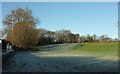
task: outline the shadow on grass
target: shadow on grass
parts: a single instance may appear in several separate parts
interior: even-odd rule
[[[118,61],[106,60],[101,60],[91,57],[82,57],[74,56],[76,57],[70,56],[43,56],[39,53],[31,51],[20,51],[22,52],[17,52],[14,56],[14,58],[10,58],[15,61],[14,65],[12,62],[7,65],[3,65],[3,72],[117,72],[118,70]]]
[[[84,44],[78,44],[74,46],[73,49],[77,49],[82,47],[86,45]]]

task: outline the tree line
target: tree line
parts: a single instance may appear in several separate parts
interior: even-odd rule
[[[119,40],[117,38],[113,39],[108,36],[109,35],[104,35],[104,34],[100,36],[95,35],[97,34],[89,35],[90,34],[85,35],[75,34],[73,33],[69,30],[61,29],[63,30],[56,31],[52,32],[54,31],[50,31],[43,29],[39,29],[39,34],[40,32],[39,37],[41,39],[37,40],[39,41],[38,44],[40,43],[45,44],[60,43],[84,43],[88,42],[86,43],[93,42],[113,42]],[[42,43],[43,42],[45,43]]]
[[[25,9],[23,8],[18,8],[15,10],[11,10],[11,12],[7,15],[6,16],[4,20],[3,19],[4,27],[5,27],[4,30],[4,34],[7,34],[7,41],[9,41],[14,46],[23,48],[27,48],[34,47],[38,45],[52,44],[57,43],[76,43],[93,42],[108,42],[113,39],[111,39],[111,38],[105,35],[102,35],[98,38],[95,34],[91,36],[88,33],[87,36],[80,36],[79,34],[75,34],[73,33],[69,30],[61,29],[63,30],[55,31],[51,31],[40,28],[38,30],[37,26],[39,23],[38,19],[36,18],[32,15],[32,11],[30,9],[26,8]]]

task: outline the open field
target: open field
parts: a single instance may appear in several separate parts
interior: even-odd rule
[[[80,53],[81,54],[88,54],[86,56],[98,57],[97,56],[99,57],[97,58],[106,59],[117,60],[118,58],[114,56],[117,56],[118,52],[118,43],[92,43],[90,44],[79,44],[74,47],[73,50],[77,50],[75,51],[77,55],[78,54]],[[110,59],[113,57],[115,59]]]
[[[25,51],[17,52],[14,56],[13,60],[15,60],[15,63],[8,65],[10,66],[5,66],[3,69],[3,71],[21,72],[116,72],[118,69],[118,44],[116,43],[91,43],[79,44],[76,43],[72,44],[58,44],[43,46],[34,48],[37,49],[39,49],[39,51]]]

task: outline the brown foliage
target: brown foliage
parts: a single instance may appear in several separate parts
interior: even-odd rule
[[[37,37],[37,30],[31,27],[29,27],[28,25],[21,25],[21,24],[18,24],[13,27],[13,30],[12,29],[8,31],[8,37],[7,38],[10,42],[13,42],[14,45],[22,48],[28,48],[29,47],[35,46],[37,42],[37,38],[39,38]],[[13,34],[12,31],[13,31]],[[12,41],[13,40],[13,41]]]
[[[7,40],[13,44],[15,46],[23,48],[27,48],[35,46],[37,43],[38,36],[38,32],[36,28],[34,27],[36,27],[36,23],[38,22],[32,15],[32,11],[28,9],[17,8],[16,10],[12,10],[10,13],[10,14],[7,15],[4,21],[3,21],[6,26],[7,32]]]

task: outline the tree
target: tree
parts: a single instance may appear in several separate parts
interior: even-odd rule
[[[37,44],[38,36],[38,30],[36,29],[36,25],[38,22],[38,20],[32,16],[32,11],[27,8],[26,9],[20,8],[15,9],[17,10],[12,10],[6,17],[3,21],[4,25],[5,25],[5,29],[7,32],[7,40],[13,44],[15,46],[21,47],[23,48],[27,48],[35,46]]]
[[[58,37],[59,37],[60,42],[62,43],[66,43],[70,41],[69,34],[72,34],[70,30],[66,30],[62,29],[63,30],[60,30],[56,32]]]
[[[56,40],[58,40],[56,32],[51,31],[43,29],[39,29],[39,36],[38,45],[42,45],[49,44],[57,42]]]
[[[92,37],[93,41],[96,42],[97,35],[95,34],[93,34]]]
[[[98,35],[94,34],[92,36],[93,40],[95,40],[97,36]]]
[[[47,30],[43,29],[39,28],[41,29],[38,29],[38,41],[37,45],[43,45],[48,44],[48,39]]]
[[[103,42],[108,42],[112,40],[109,36],[108,38],[108,35],[104,35],[106,34],[100,36],[100,40],[98,41]]]
[[[93,39],[88,33],[87,35],[87,42],[92,42],[93,40]]]

